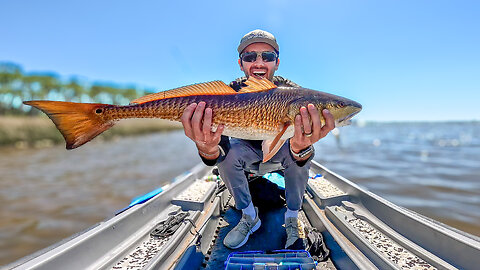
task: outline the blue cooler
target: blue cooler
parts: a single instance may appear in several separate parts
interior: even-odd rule
[[[254,251],[234,252],[229,255],[225,264],[225,270],[255,270],[259,269],[272,270],[310,270],[316,268],[316,263],[311,256],[308,251],[302,250],[279,250],[266,253],[268,252],[260,251]]]

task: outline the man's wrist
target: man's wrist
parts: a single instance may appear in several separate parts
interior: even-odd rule
[[[311,146],[298,146],[297,144],[293,143],[292,144],[292,140],[290,140],[290,148],[291,152],[297,154],[301,152],[309,147]]]
[[[293,153],[297,154],[303,150],[304,149],[306,148],[300,149],[291,145],[290,146],[290,151]]]
[[[312,145],[306,147],[306,148],[296,151],[292,145],[291,143],[290,146],[290,151],[292,155],[295,159],[300,161],[302,160],[306,160],[314,153],[314,149]]]
[[[198,153],[202,156],[207,159],[215,159],[219,157],[221,153],[221,150],[219,145],[216,145],[216,146],[210,149],[202,149],[197,147]]]

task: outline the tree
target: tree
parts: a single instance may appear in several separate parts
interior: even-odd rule
[[[81,97],[86,91],[80,84],[77,79],[73,77],[74,78],[71,78],[69,82],[63,87],[64,91],[65,100],[68,101],[77,101],[77,102],[81,101]]]
[[[137,89],[133,86],[121,87],[117,85],[109,83],[93,83],[90,88],[81,84],[77,78],[73,77],[65,82],[61,80],[59,75],[51,72],[33,73],[25,74],[19,65],[12,63],[0,63],[0,114],[14,113],[15,114],[31,114],[38,113],[38,110],[32,110],[32,107],[23,105],[21,101],[39,99],[60,100],[78,102],[83,102],[82,97],[88,95],[94,102],[124,105],[144,94],[146,91],[141,89]]]

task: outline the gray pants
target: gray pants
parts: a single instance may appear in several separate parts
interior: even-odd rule
[[[298,166],[290,153],[288,140],[272,159],[265,163],[261,163],[263,155],[261,149],[255,149],[247,142],[243,140],[231,138],[231,148],[224,160],[217,164],[220,175],[235,200],[237,209],[244,209],[251,203],[251,197],[245,171],[259,175],[278,170],[284,170],[287,208],[291,210],[300,210],[303,201],[303,197],[306,187],[308,179],[308,174],[311,162],[309,161],[302,167]]]

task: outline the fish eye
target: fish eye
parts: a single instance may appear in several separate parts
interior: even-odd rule
[[[99,108],[95,110],[96,115],[97,114],[99,114],[103,113],[103,109],[101,108]]]
[[[338,104],[340,108],[341,108],[345,107],[345,103],[342,101],[341,100]]]

